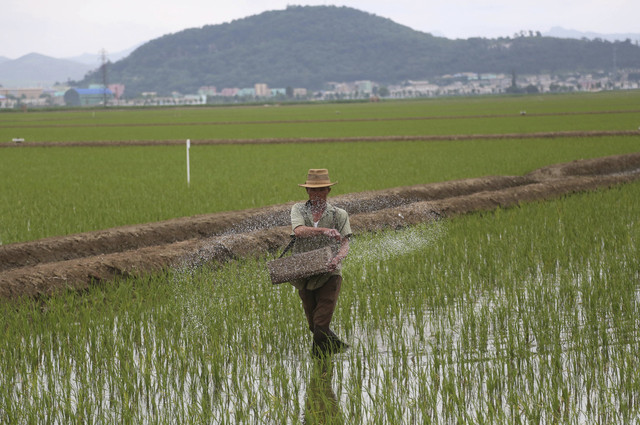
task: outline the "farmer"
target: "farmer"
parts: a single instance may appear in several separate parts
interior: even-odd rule
[[[337,303],[342,281],[341,270],[341,262],[347,255],[349,248],[349,238],[352,234],[347,212],[328,203],[327,198],[335,182],[330,182],[328,169],[309,169],[306,183],[298,185],[305,188],[309,198],[307,202],[294,204],[291,211],[292,236],[295,236],[294,253],[306,252],[327,246],[331,247],[334,255],[327,265],[327,272],[290,282],[297,288],[313,338],[312,354],[317,355],[325,355],[345,351],[349,346],[336,336],[330,328],[332,317]]]

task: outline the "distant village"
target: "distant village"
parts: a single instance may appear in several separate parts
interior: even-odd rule
[[[253,87],[241,88],[219,88],[212,86],[202,86],[197,93],[185,94],[175,92],[170,96],[160,96],[155,92],[146,92],[134,98],[125,96],[125,86],[121,84],[95,85],[84,88],[57,86],[50,89],[38,88],[0,88],[0,108],[24,108],[66,106],[139,106],[194,105],[270,101],[354,100],[361,99],[375,101],[382,99],[394,99],[427,97],[486,95],[512,93],[587,92],[610,90],[630,90],[640,88],[640,70],[627,70],[609,74],[573,74],[564,76],[542,75],[519,75],[462,73],[442,76],[431,80],[417,81],[409,80],[397,85],[382,85],[372,81],[338,82],[326,83],[326,90],[310,91],[304,88],[271,88],[265,83],[256,83]]]

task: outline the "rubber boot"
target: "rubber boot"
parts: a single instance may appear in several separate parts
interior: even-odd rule
[[[328,355],[345,352],[349,347],[349,345],[340,340],[330,329],[317,329],[314,330],[314,343],[312,347],[312,351],[315,356]]]
[[[328,340],[332,350],[336,353],[341,353],[347,351],[350,347],[348,344],[339,339],[339,338],[333,331],[329,329],[328,336]]]

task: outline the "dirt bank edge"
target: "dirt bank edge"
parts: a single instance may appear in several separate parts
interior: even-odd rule
[[[199,239],[232,234],[244,233],[279,226],[286,226],[289,222],[289,212],[293,202],[289,203],[239,211],[224,212],[173,219],[159,222],[125,226],[97,231],[0,246],[0,272],[18,268],[53,262],[126,251],[132,251],[141,248],[173,243],[190,239]],[[395,188],[380,191],[362,192],[333,197],[330,202],[347,210],[351,215],[422,201],[440,199],[453,196],[461,196],[482,191],[488,191],[531,183],[535,180],[524,177],[491,176],[485,177]]]

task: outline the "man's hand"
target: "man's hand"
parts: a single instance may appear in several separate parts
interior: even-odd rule
[[[343,259],[338,256],[334,256],[327,264],[327,268],[329,272],[336,270],[340,264],[342,260]]]
[[[334,239],[338,242],[342,242],[343,238],[338,230],[329,228],[315,227],[303,226],[299,226],[294,229],[294,233],[296,237],[306,238],[321,235]]]
[[[337,253],[327,264],[328,271],[332,272],[338,268],[342,261],[347,255],[349,251],[349,238],[343,238],[337,230],[332,230],[338,234],[340,243],[340,247]]]
[[[323,231],[323,233],[324,235],[331,238],[336,239],[339,243],[342,239],[342,237],[340,233],[335,229],[328,229],[328,228]]]

